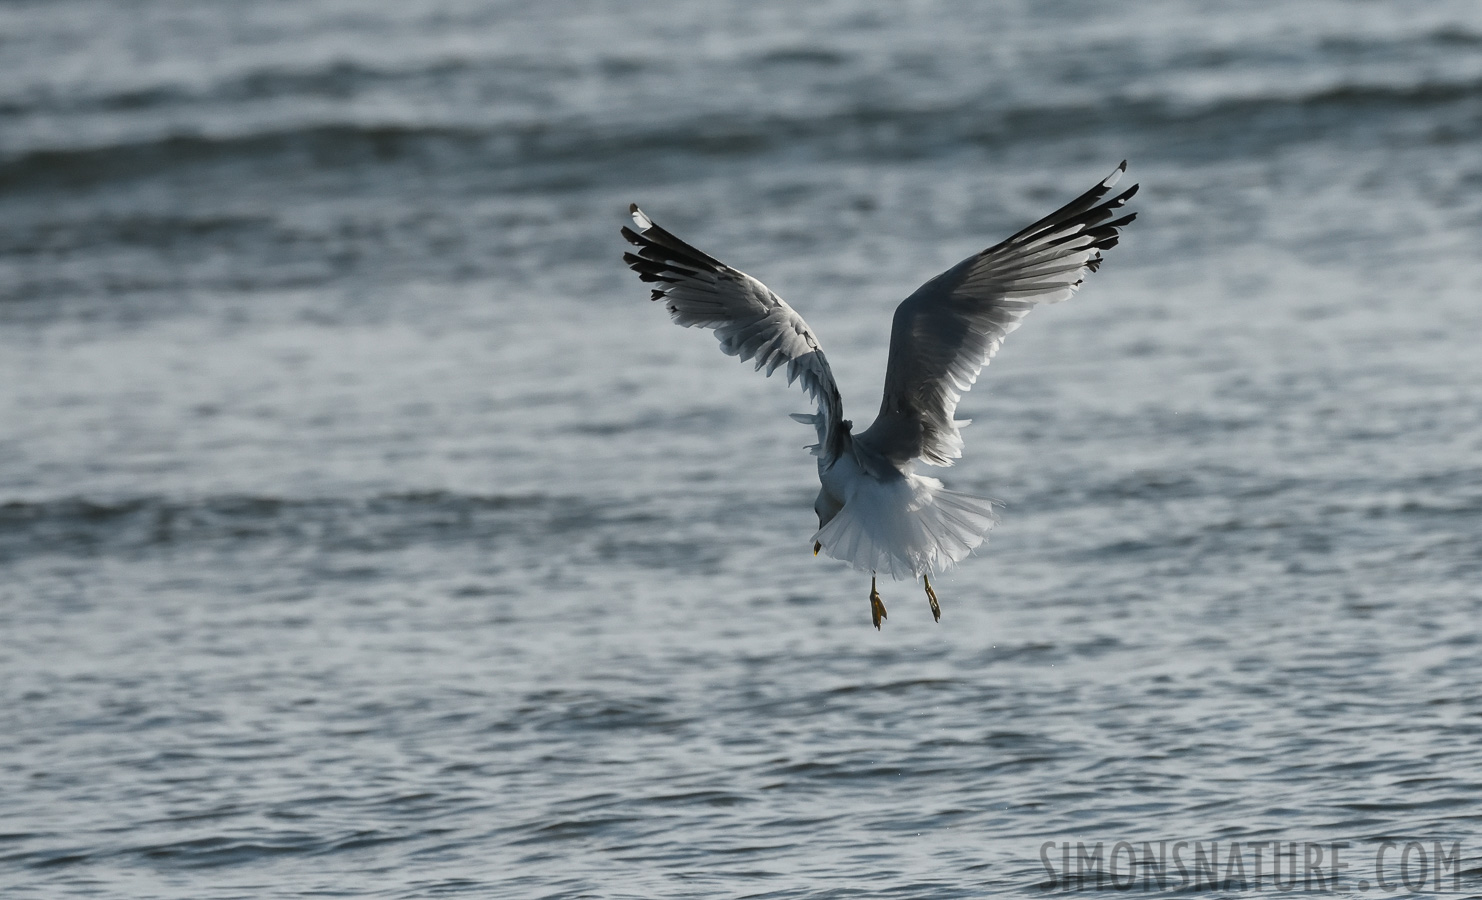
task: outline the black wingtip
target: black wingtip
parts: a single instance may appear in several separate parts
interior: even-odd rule
[[[638,205],[635,203],[630,203],[629,210],[630,215],[637,213],[639,209]],[[1125,168],[1125,161],[1122,166]]]
[[[1119,171],[1125,172],[1127,170],[1128,162],[1125,158],[1118,167]]]

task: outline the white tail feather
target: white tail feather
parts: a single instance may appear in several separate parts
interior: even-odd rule
[[[842,508],[813,538],[827,555],[865,571],[906,579],[939,573],[964,558],[982,543],[997,520],[994,501],[945,490],[939,479],[909,474],[883,483],[867,477]]]

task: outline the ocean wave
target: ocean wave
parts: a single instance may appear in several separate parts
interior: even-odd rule
[[[364,498],[288,498],[236,495],[184,499],[150,496],[104,501],[76,498],[36,501],[13,501],[0,504],[0,561],[41,554],[95,555],[113,553],[126,554],[173,546],[269,541],[309,544],[325,549],[381,550],[429,541],[489,540],[533,526],[543,530],[560,527],[560,520],[579,507],[579,501],[539,493],[483,496],[431,491],[388,494]]]
[[[441,148],[476,148],[488,140],[488,134],[472,129],[329,123],[304,127],[267,128],[235,134],[171,133],[95,145],[36,149],[17,154],[0,162],[0,189],[21,190],[28,188],[71,187],[134,179],[188,167],[205,167],[218,164],[291,165],[297,168],[342,167],[401,160]]]
[[[832,106],[791,111],[701,109],[631,121],[559,111],[505,121],[474,112],[461,121],[444,112],[442,121],[265,121],[234,132],[210,133],[174,125],[114,140],[31,146],[0,158],[0,187],[10,191],[82,186],[172,174],[191,167],[252,166],[271,178],[293,170],[349,170],[411,164],[420,172],[483,173],[497,187],[584,185],[668,159],[772,156],[897,160],[933,157],[957,151],[1137,134],[1139,141],[1226,154],[1231,141],[1281,143],[1331,138],[1347,129],[1381,127],[1388,117],[1431,114],[1482,99],[1482,78],[1394,83],[1349,81],[1287,92],[1276,90],[1192,100],[1164,90],[1082,100],[1068,99],[1004,106],[980,97],[918,104],[854,96]],[[1482,116],[1445,116],[1448,138],[1482,132]]]

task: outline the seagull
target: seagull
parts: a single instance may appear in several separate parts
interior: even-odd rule
[[[662,300],[677,325],[714,329],[722,351],[771,374],[784,366],[788,383],[797,382],[817,406],[816,412],[791,417],[816,429],[815,454],[821,488],[813,505],[819,522],[812,549],[871,574],[870,611],[877,631],[888,614],[875,582],[879,575],[922,582],[934,620],[940,622],[940,603],[929,579],[970,555],[996,523],[995,501],[946,490],[940,480],[914,473],[916,462],[945,468],[962,455],[961,428],[970,422],[954,418],[957,405],[1008,336],[1036,304],[1061,302],[1071,297],[1136,214],[1115,215],[1137,191],[1137,185],[1105,199],[1127,168],[1124,160],[1112,174],[1081,196],[1001,242],[966,259],[926,282],[897,307],[893,320],[882,403],[873,425],[856,435],[844,416],[840,394],[817,337],[799,314],[759,280],[704,253],[657,225],[633,203],[629,211],[637,230],[624,226],[620,234],[638,250],[624,253],[624,262],[653,287],[651,300]]]

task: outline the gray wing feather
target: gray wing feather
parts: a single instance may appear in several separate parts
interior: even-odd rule
[[[899,466],[917,458],[942,467],[961,456],[963,444],[959,428],[969,423],[954,418],[957,405],[1005,339],[1036,304],[1061,302],[1074,294],[1087,273],[1099,268],[1102,251],[1118,243],[1118,229],[1135,219],[1135,212],[1113,220],[1114,212],[1137,192],[1137,185],[1107,200],[1103,200],[1126,169],[1125,160],[1113,174],[1082,196],[1002,242],[967,259],[928,282],[899,305],[894,316],[883,400],[876,422],[854,439]]]
[[[635,204],[629,208],[638,231],[623,227],[620,233],[639,250],[623,254],[624,261],[646,282],[654,284],[651,300],[664,300],[673,320],[682,326],[714,329],[722,351],[743,361],[755,360],[755,367],[769,375],[784,365],[789,385],[796,380],[817,404],[817,414],[793,416],[796,420],[815,425],[818,441],[813,452],[831,458],[837,456],[843,438],[841,401],[832,373],[815,335],[800,315],[758,280],[703,253],[653,223]]]

